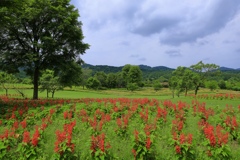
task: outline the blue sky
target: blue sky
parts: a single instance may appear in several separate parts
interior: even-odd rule
[[[71,0],[71,2],[79,11],[81,17],[79,19],[83,24],[82,29],[85,37],[83,41],[92,45],[81,58],[87,63],[94,65],[101,65],[122,66],[126,64],[140,65],[141,64],[152,66],[165,66],[175,68],[178,66],[185,66],[187,67],[200,61],[207,63],[214,63],[218,65],[233,68],[240,68],[240,0],[182,0],[180,1],[172,0],[82,0]]]

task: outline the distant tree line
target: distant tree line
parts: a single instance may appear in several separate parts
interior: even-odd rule
[[[68,86],[82,86],[83,89],[101,90],[119,88],[125,88],[130,91],[134,91],[142,87],[152,87],[156,92],[164,88],[169,88],[172,92],[172,96],[180,96],[180,94],[187,95],[190,90],[197,94],[200,88],[209,88],[210,90],[221,89],[226,89],[231,90],[240,91],[240,72],[226,71],[220,72],[219,66],[212,64],[205,64],[201,61],[196,64],[189,67],[189,68],[180,66],[176,69],[172,71],[167,71],[167,76],[164,74],[157,75],[159,76],[155,78],[144,78],[143,74],[148,69],[141,69],[140,66],[133,65],[127,64],[121,68],[121,70],[117,72],[112,72],[106,73],[103,71],[99,71],[95,72],[91,69],[86,67],[84,68],[79,65],[75,64],[69,69],[64,70],[60,72],[56,72],[48,69],[41,72],[40,81],[39,79],[40,92],[46,91],[48,98],[50,93],[53,98],[55,92],[64,88]],[[32,84],[32,78],[25,73],[24,70],[19,69],[20,72],[16,74],[9,74],[6,72],[0,71],[0,82],[1,88],[5,90],[6,96],[8,93],[8,89],[13,88],[17,90],[17,83],[28,84]],[[22,94],[21,90],[18,89],[18,93]]]

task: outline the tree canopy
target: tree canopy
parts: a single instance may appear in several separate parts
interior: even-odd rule
[[[190,68],[192,70],[196,73],[193,77],[193,81],[195,89],[195,95],[197,95],[197,93],[200,87],[204,86],[204,82],[205,82],[207,77],[211,74],[215,74],[219,73],[219,66],[215,64],[205,64],[201,61],[194,65],[191,65]]]
[[[17,72],[19,67],[24,67],[24,70],[32,77],[34,86],[33,99],[38,99],[38,89],[40,73],[46,69],[51,69],[53,70],[61,68],[63,65],[70,64],[77,62],[81,63],[82,61],[80,55],[85,53],[85,50],[89,48],[89,45],[83,42],[84,37],[81,29],[82,23],[78,20],[79,16],[78,10],[74,6],[70,4],[70,0],[12,0],[12,2],[2,6],[0,10],[0,42],[1,40],[0,49],[0,56],[1,68],[10,72]]]

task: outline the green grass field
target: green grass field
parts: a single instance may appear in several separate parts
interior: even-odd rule
[[[192,100],[192,97],[185,97],[183,93],[179,97],[175,96],[173,99],[170,89],[164,88],[157,92],[153,90],[154,89],[150,87],[148,88],[142,88],[136,91],[132,92],[125,89],[120,89],[98,90],[94,90],[82,89],[82,87],[73,87],[71,88],[66,88],[63,90],[56,91],[54,98],[76,99],[81,98],[119,98],[123,97],[132,98],[148,98],[152,99],[152,98],[160,100],[167,100],[165,99],[171,100],[175,102],[180,101],[178,100],[189,102]],[[207,105],[212,106],[225,106],[226,104],[239,105],[238,99],[217,101],[213,99],[204,99],[203,101],[207,102]],[[223,94],[227,93],[236,94],[240,94],[240,92],[235,91],[223,90],[219,90],[211,91],[208,89],[200,89],[198,93],[198,95],[205,94],[218,94],[222,93]],[[26,97],[27,98],[31,99],[33,93],[33,89],[31,89],[31,85],[25,85],[22,90]],[[9,89],[8,93],[11,95],[15,95],[18,94],[15,89]],[[39,92],[39,98],[46,98],[46,91],[42,92]],[[4,95],[6,93],[5,92],[2,88],[0,91],[0,95]],[[194,94],[194,92],[189,90],[188,94]],[[16,96],[21,99],[20,95]],[[51,94],[48,95],[51,97]]]
[[[6,129],[12,130],[15,122],[27,121],[27,128],[23,130],[19,125],[19,129],[13,130],[15,133],[15,138],[9,138],[9,141],[2,141],[4,146],[2,150],[8,145],[12,146],[6,157],[10,158],[18,156],[21,152],[29,152],[25,149],[20,151],[13,147],[14,146],[27,147],[21,143],[24,137],[23,134],[27,129],[33,136],[35,125],[40,126],[46,123],[47,127],[41,135],[40,144],[35,149],[40,155],[39,159],[51,159],[55,155],[54,148],[56,140],[56,130],[62,131],[65,124],[75,121],[77,124],[72,135],[78,157],[77,159],[89,159],[91,142],[91,136],[99,133],[93,130],[90,124],[99,111],[102,115],[106,114],[111,115],[111,120],[105,123],[100,133],[105,133],[107,137],[106,141],[110,142],[111,145],[110,152],[120,159],[134,159],[133,154],[131,153],[133,142],[133,136],[134,130],[143,131],[145,126],[155,123],[154,119],[157,114],[157,105],[153,105],[149,102],[142,105],[145,98],[151,101],[155,99],[159,102],[159,106],[166,109],[168,113],[166,123],[160,122],[154,130],[152,134],[154,136],[152,150],[151,154],[155,155],[155,159],[172,159],[173,154],[175,159],[177,155],[175,152],[174,146],[170,145],[169,139],[172,139],[172,121],[175,119],[178,112],[173,112],[173,105],[178,105],[180,101],[186,104],[185,108],[182,112],[186,118],[183,129],[181,133],[189,133],[193,134],[193,140],[192,145],[196,159],[208,158],[205,153],[207,147],[201,142],[206,141],[203,134],[198,128],[198,124],[201,119],[201,113],[194,114],[192,101],[197,100],[190,96],[185,97],[183,94],[178,97],[173,98],[169,89],[163,89],[157,92],[150,88],[143,88],[133,92],[123,89],[115,89],[98,91],[83,89],[80,87],[66,88],[55,93],[54,99],[50,98],[46,100],[46,92],[39,92],[39,96],[40,100],[35,101],[31,101],[33,91],[29,85],[21,90],[29,98],[25,101],[19,101],[21,98],[13,88],[8,91],[11,98],[15,97],[19,100],[9,100],[6,104],[2,103],[1,105],[5,111],[1,114],[0,137],[4,136]],[[210,116],[207,122],[216,127],[220,123],[224,123],[224,119],[221,118],[223,109],[226,109],[226,105],[231,106],[236,111],[230,114],[237,117],[237,122],[240,123],[239,109],[236,107],[240,106],[240,97],[238,92],[223,90],[211,91],[207,89],[201,89],[198,94],[201,95],[232,94],[236,96],[235,98],[218,98],[206,97],[197,99],[199,103],[206,103],[206,108],[210,108],[214,110],[214,115]],[[117,125],[115,121],[125,115],[130,116],[127,132],[125,136],[120,136],[116,134]],[[230,147],[232,158],[237,160],[240,155],[239,145],[240,143],[240,133],[238,128],[238,140],[233,140],[229,137],[228,147]],[[146,108],[149,108],[149,121],[145,122],[139,116],[140,112],[146,113]],[[80,116],[80,110],[87,111],[88,122],[83,122],[82,119],[85,116]],[[137,109],[131,115],[131,109],[133,101],[137,101]],[[52,106],[47,102],[47,105],[41,104],[40,106],[41,101],[52,101],[60,101]],[[65,112],[72,112],[73,116],[67,121],[64,117]],[[78,102],[62,103],[60,99],[69,99],[76,100]],[[121,98],[132,102],[122,105]],[[166,100],[172,103],[170,108],[165,105]],[[119,111],[115,113],[114,107],[123,108]],[[19,110],[23,109],[24,115],[20,116]],[[0,95],[5,95],[4,90],[0,90]],[[8,119],[9,116],[13,116],[13,112],[17,117]],[[99,126],[102,116],[101,115],[97,122]],[[50,109],[54,109],[54,114],[50,114]],[[88,102],[82,101],[84,97]],[[193,90],[188,93],[193,95]],[[15,106],[19,109],[14,111]],[[224,117],[229,116],[227,112]],[[115,105],[113,101],[118,101]],[[0,157],[4,155],[0,153]],[[216,151],[217,154],[221,151]],[[10,106],[14,106],[12,109]],[[191,106],[189,109],[187,106]]]

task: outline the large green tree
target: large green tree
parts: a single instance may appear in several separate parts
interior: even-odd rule
[[[0,60],[2,68],[9,71],[17,71],[19,67],[23,67],[32,78],[34,87],[33,95],[33,99],[38,99],[38,91],[40,72],[46,69],[53,69],[60,68],[64,65],[71,64],[75,62],[82,62],[80,55],[85,53],[85,51],[90,46],[82,41],[84,37],[81,29],[82,23],[78,20],[79,16],[78,10],[74,6],[70,4],[70,0],[12,0],[11,4],[2,5],[0,9]]]
[[[215,64],[205,64],[201,61],[197,63],[197,64],[189,66],[191,67],[189,68],[195,72],[195,73],[193,77],[192,76],[195,89],[195,95],[197,95],[197,93],[200,87],[204,86],[204,84],[207,78],[210,74],[218,74],[220,73],[219,68],[219,66]]]
[[[117,74],[115,73],[109,73],[107,76],[107,82],[108,88],[116,88],[117,86]]]
[[[179,80],[178,84],[179,86],[177,87],[181,88],[181,91],[185,91],[185,96],[187,95],[188,91],[192,88],[194,84],[193,80],[194,74],[194,72],[193,72],[189,69],[185,67],[179,66],[172,74],[177,77],[178,81]]]
[[[108,87],[107,82],[107,74],[102,71],[98,72],[94,75],[95,79],[96,77],[100,83],[102,88],[107,88]]]
[[[139,85],[141,85],[142,77],[142,72],[139,66],[127,64],[122,68],[122,75],[126,84],[131,83],[135,83]]]

